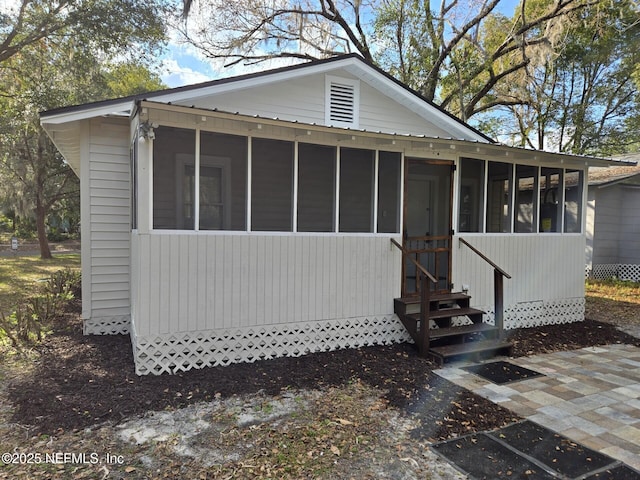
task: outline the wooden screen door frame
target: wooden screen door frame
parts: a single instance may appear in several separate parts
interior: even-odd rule
[[[403,247],[435,277],[439,280],[437,285],[432,285],[433,292],[447,292],[451,289],[453,217],[453,186],[455,163],[451,161],[406,157],[405,162],[403,204]],[[419,296],[419,283],[416,278],[415,266],[407,259],[402,265],[402,297]],[[409,184],[417,182],[424,182],[424,189],[410,191]],[[411,172],[411,167],[419,167],[422,171],[418,173]]]

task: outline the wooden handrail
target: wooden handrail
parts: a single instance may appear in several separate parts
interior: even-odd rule
[[[511,278],[511,276],[476,248],[459,236],[459,241],[468,247],[490,265],[494,270],[494,322],[498,330],[499,339],[502,340],[504,335],[504,278]]]
[[[418,270],[432,282],[437,285],[438,282],[436,278],[427,271],[418,261],[411,257],[404,247],[392,238],[391,237],[391,242],[398,248],[400,249],[403,254],[403,256],[407,256],[415,265]]]
[[[476,248],[461,237],[458,237],[459,241],[464,244],[468,247],[481,258],[490,265],[498,272],[503,276],[509,279],[513,278],[506,272],[485,255]]]

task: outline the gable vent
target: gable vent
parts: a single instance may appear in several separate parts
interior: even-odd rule
[[[358,127],[358,107],[359,85],[357,81],[348,79],[327,78],[327,111],[326,120],[328,125],[347,127]]]
[[[332,82],[330,93],[330,117],[331,121],[353,123],[354,117],[354,104],[355,90],[353,85],[348,85]]]

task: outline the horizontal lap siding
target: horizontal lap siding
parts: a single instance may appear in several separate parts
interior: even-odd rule
[[[90,214],[91,268],[91,314],[92,318],[117,316],[130,314],[129,276],[130,272],[130,192],[129,147],[128,143],[129,129],[127,120],[117,123],[99,119],[91,123],[91,139],[89,147],[90,161],[89,166],[90,200],[89,210]]]
[[[270,85],[254,88],[247,91],[228,93],[212,98],[210,107],[224,111],[237,112],[269,118],[277,117],[284,120],[297,121],[303,123],[315,123],[320,124],[324,123],[324,94],[325,86],[323,77],[318,76],[312,78],[289,81],[284,89],[281,85]]]
[[[313,75],[306,77],[290,80],[282,84],[260,85],[241,91],[225,92],[198,100],[198,106],[229,112],[238,112],[242,114],[312,124],[325,125],[326,88],[324,75]],[[435,121],[431,122],[398,103],[398,99],[388,97],[362,79],[360,83],[359,116],[359,124],[356,128],[372,131],[381,131],[389,133],[402,132],[406,134],[424,135],[436,137],[450,137],[451,133],[446,131]],[[329,74],[338,79],[358,80],[353,75],[345,70],[336,70]],[[154,120],[175,122],[180,115],[164,114],[154,114]]]
[[[151,235],[138,236],[141,255],[136,273],[140,278],[138,301],[139,313],[136,319],[136,333],[141,336],[174,332],[268,325],[393,314],[393,298],[399,295],[401,263],[398,252],[390,249],[389,238],[375,237],[272,235]]]
[[[619,245],[619,258],[618,263],[623,264],[640,265],[640,187],[622,186],[621,191],[622,200],[621,205],[621,212],[623,220],[621,223]]]
[[[451,133],[433,124],[427,124],[426,120],[410,110],[399,105],[396,100],[386,96],[365,83],[361,83],[360,128],[371,131],[398,132],[405,134],[422,135],[447,138],[451,137]]]
[[[593,264],[614,264],[619,263],[619,246],[621,227],[621,223],[626,222],[626,219],[621,218],[621,209],[622,205],[619,185],[610,187],[596,189],[595,218],[593,248]]]
[[[563,236],[531,235],[506,235],[464,236],[466,240],[513,277],[504,281],[505,306],[509,307],[519,303],[577,298],[584,296],[584,261],[585,241],[583,237],[578,235]],[[475,305],[493,305],[493,269],[468,248],[454,239],[454,269],[453,276],[456,289],[461,288],[462,284],[468,285]]]

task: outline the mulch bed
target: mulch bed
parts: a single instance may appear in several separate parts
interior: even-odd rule
[[[500,427],[517,420],[513,413],[433,374],[434,364],[418,357],[412,345],[404,344],[343,350],[222,367],[215,367],[172,375],[138,377],[134,371],[131,344],[128,336],[83,336],[79,316],[76,312],[57,325],[54,332],[39,349],[40,356],[34,372],[11,379],[6,390],[10,401],[14,407],[12,421],[30,427],[31,434],[58,434],[64,431],[74,431],[107,421],[116,423],[128,417],[149,411],[179,408],[195,402],[261,392],[276,395],[284,389],[311,389],[341,385],[357,379],[384,392],[384,401],[417,416],[415,435],[423,439],[442,440],[456,436]],[[608,324],[587,320],[579,323],[526,329],[510,332],[510,338],[514,343],[514,355],[519,356],[612,343],[630,343],[640,346],[640,340],[625,334]]]

